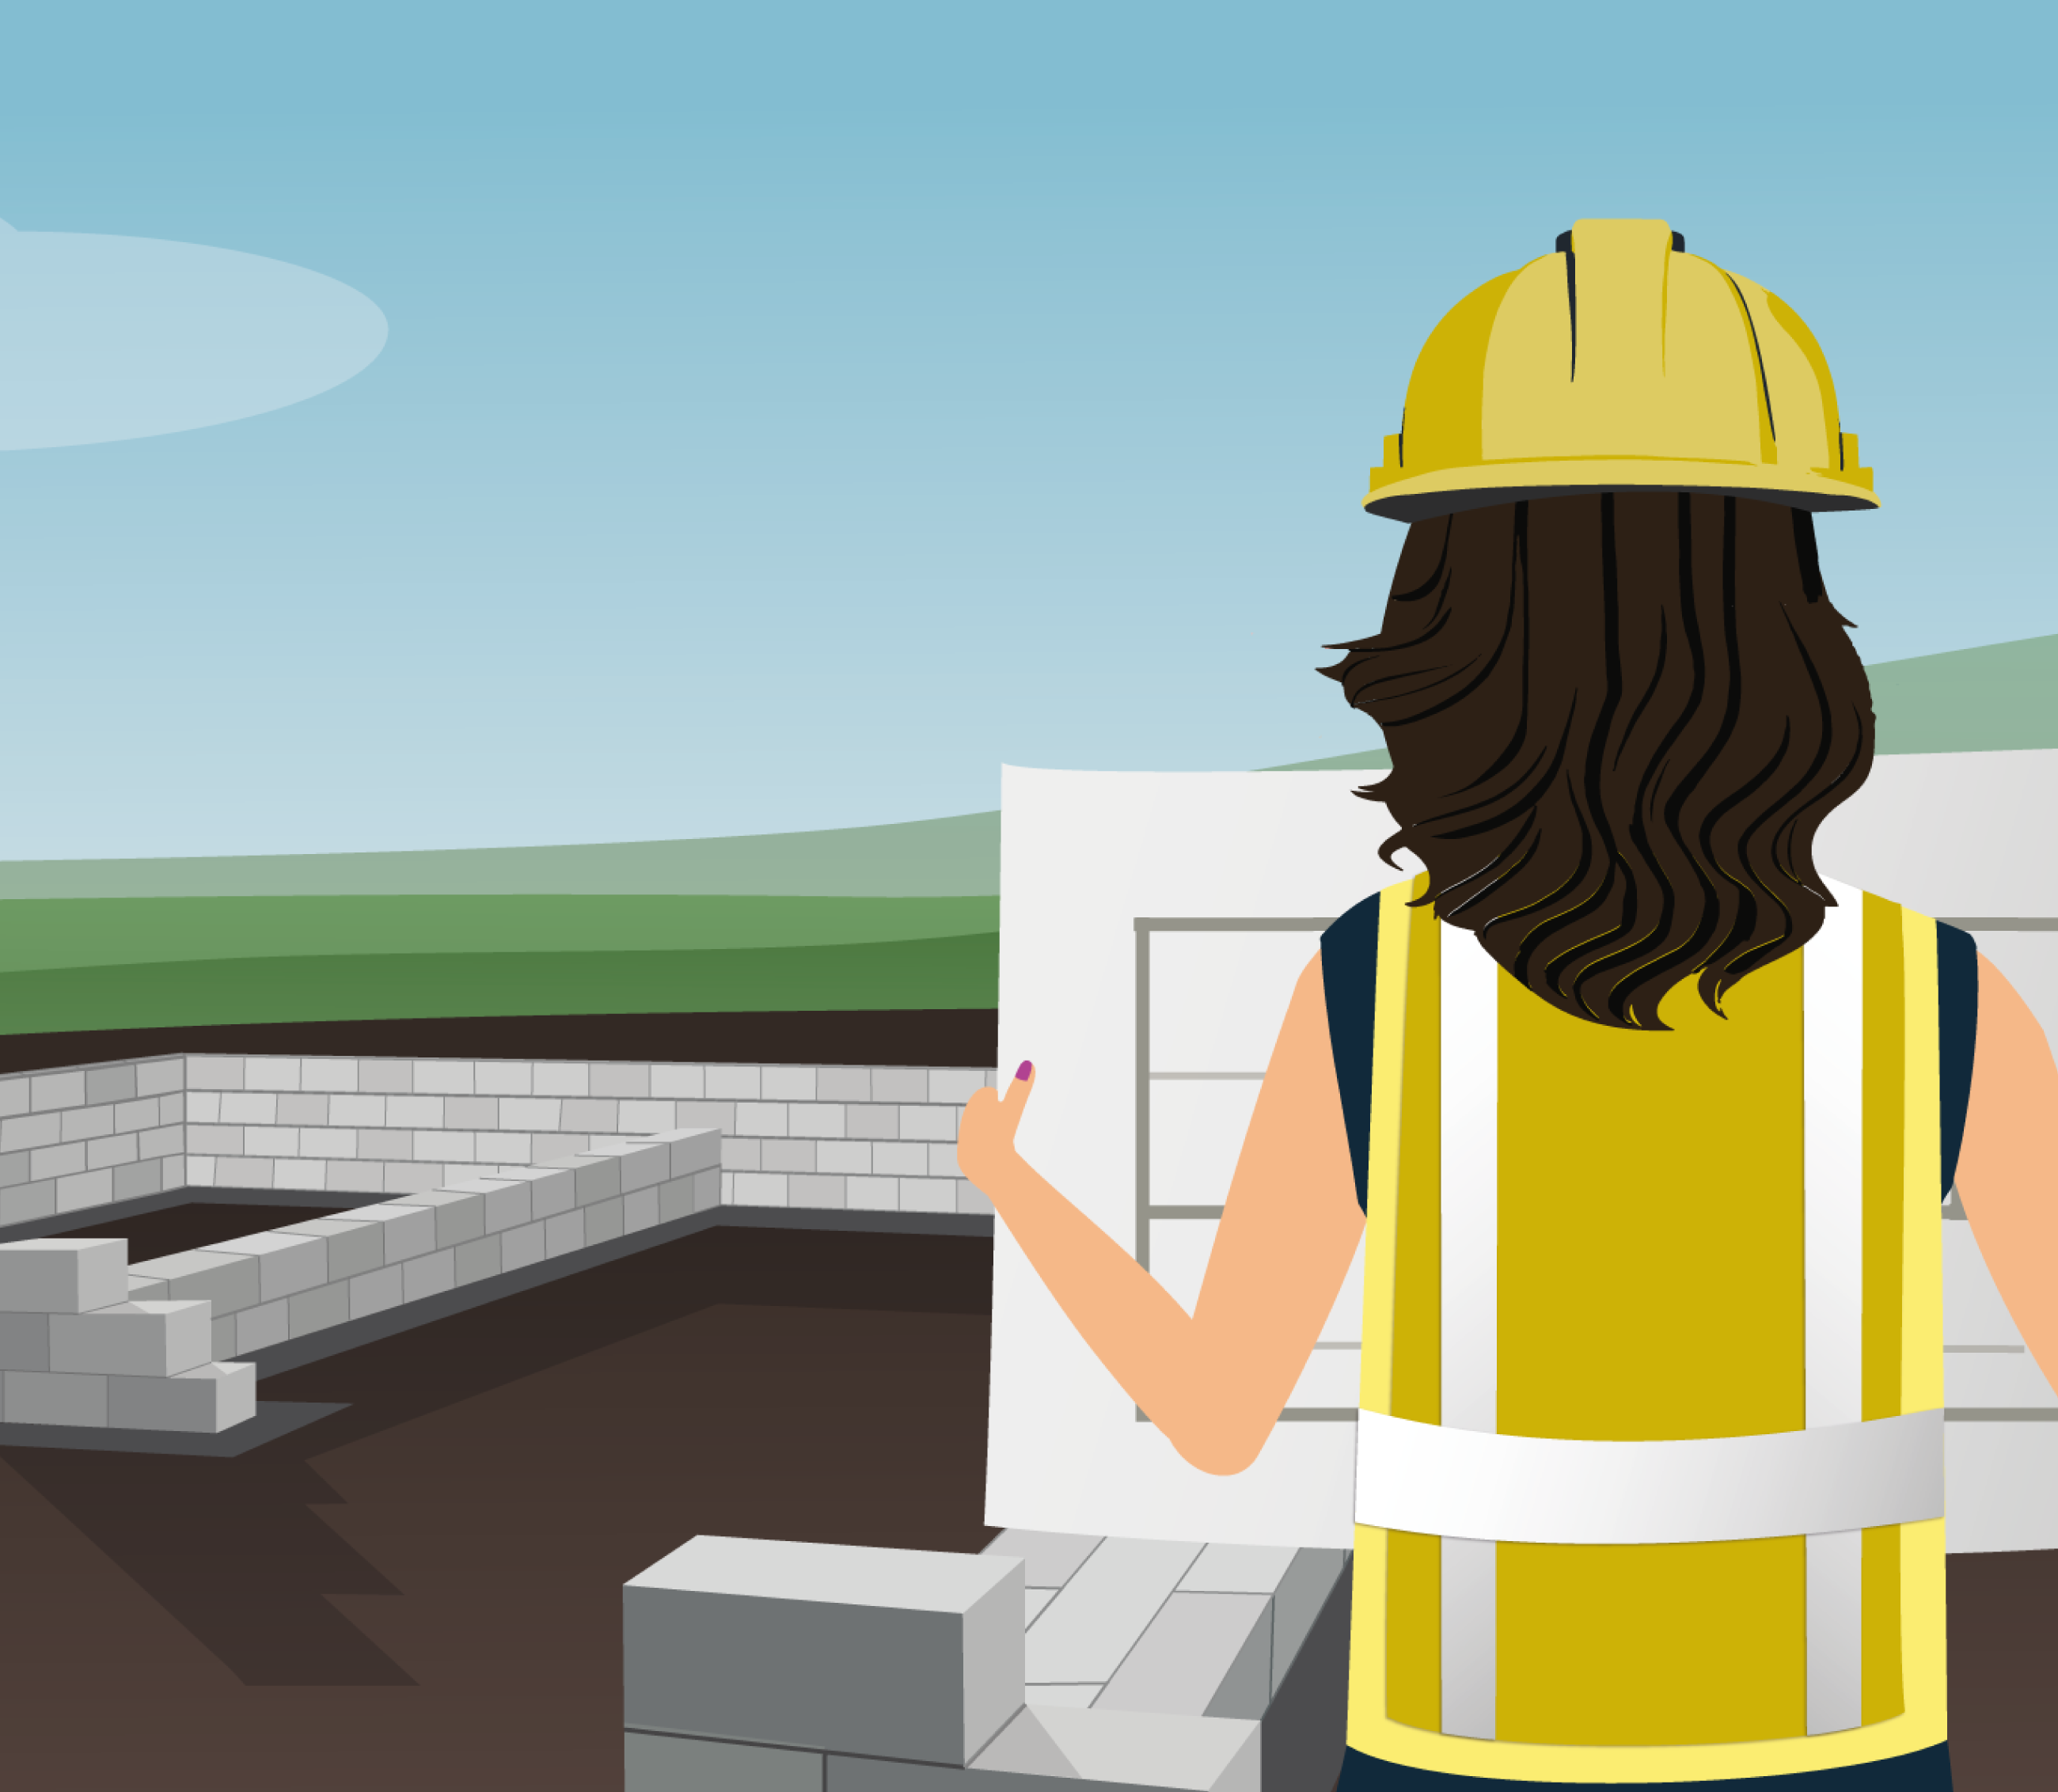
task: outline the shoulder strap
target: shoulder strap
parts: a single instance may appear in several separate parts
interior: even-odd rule
[[[1325,930],[1321,942],[1323,978],[1332,1052],[1361,1210],[1366,1207],[1371,1094],[1381,899],[1377,894],[1354,906]]]
[[[1971,935],[1961,929],[1941,922],[1937,923],[1942,1191],[1947,1198],[1953,1186],[1965,1129],[1973,1080],[1978,1003],[1977,952]]]

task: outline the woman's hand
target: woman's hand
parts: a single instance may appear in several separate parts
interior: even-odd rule
[[[1025,1060],[1020,1066],[1003,1099],[1000,1092],[987,1087],[975,1091],[963,1111],[959,1127],[958,1162],[960,1172],[991,1200],[996,1186],[1004,1184],[1010,1168],[1021,1162],[1015,1146],[1015,1134],[1035,1079],[1033,1064]]]

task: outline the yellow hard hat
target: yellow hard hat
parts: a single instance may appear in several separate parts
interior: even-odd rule
[[[1372,469],[1366,511],[1407,522],[1497,503],[1596,490],[1649,487],[1748,496],[1812,511],[1877,508],[1871,470],[1860,466],[1857,436],[1842,432],[1831,374],[1812,332],[1790,307],[1755,283],[1685,252],[1684,239],[1661,220],[1582,220],[1557,240],[1557,251],[1488,283],[1454,306],[1428,336],[1409,379],[1400,433],[1385,437],[1384,465]]]

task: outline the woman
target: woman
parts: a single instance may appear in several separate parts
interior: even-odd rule
[[[1869,769],[1873,718],[1863,670],[1822,584],[1811,513],[1823,495],[1774,475],[1728,492],[1666,490],[1667,464],[1603,492],[1462,463],[1409,529],[1382,630],[1329,672],[1385,730],[1394,769],[1377,789],[1427,873],[1375,896],[1334,924],[1299,980],[1277,1042],[1192,1318],[1013,1150],[1034,1069],[967,1107],[959,1159],[1114,1377],[1196,1467],[1234,1474],[1261,1451],[1364,1239],[1366,1306],[1346,1789],[1585,1783],[1818,1787],[1826,1792],[1944,1788],[1941,1313],[1936,1201],[1954,1179],[2003,1294],[2047,1377],[2058,1370],[2058,1068],[2027,1006],[1963,934],[1819,877],[1814,833]],[[1631,238],[1581,224],[1596,261]]]

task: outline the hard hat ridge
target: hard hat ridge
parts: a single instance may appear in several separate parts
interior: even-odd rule
[[[1587,491],[1654,488],[1746,496],[1813,511],[1877,507],[1871,470],[1860,466],[1857,438],[1842,431],[1829,365],[1808,326],[1776,294],[1686,250],[1684,236],[1660,220],[1585,220],[1559,236],[1555,252],[1485,284],[1452,308],[1424,343],[1408,383],[1401,432],[1386,437],[1383,465],[1373,469],[1365,509],[1405,522],[1501,502]]]

